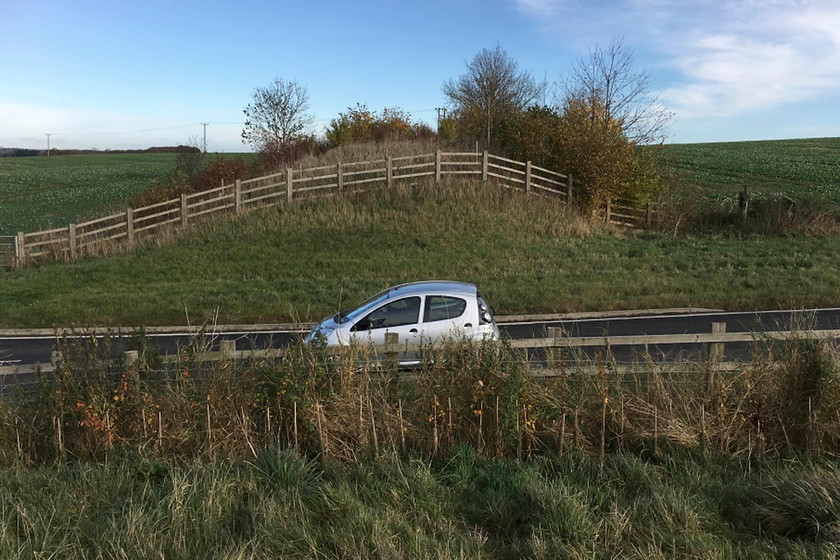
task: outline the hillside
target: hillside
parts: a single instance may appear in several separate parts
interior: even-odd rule
[[[0,309],[0,326],[16,326],[180,324],[213,321],[232,323],[314,320],[358,302],[391,284],[433,278],[475,281],[499,313],[569,311],[686,306],[752,309],[840,304],[840,238],[835,236],[679,235],[622,231],[585,221],[563,212],[558,202],[488,185],[446,183],[439,187],[424,185],[281,206],[175,235],[171,241],[108,258],[91,258],[69,263],[53,263],[0,274],[0,290],[5,300]]]

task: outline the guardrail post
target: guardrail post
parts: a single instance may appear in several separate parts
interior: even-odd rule
[[[68,235],[69,255],[71,260],[75,260],[77,256],[77,247],[76,228],[75,224],[70,223],[68,227]]]
[[[344,189],[343,172],[343,166],[340,161],[337,165],[337,181],[338,191],[340,195],[343,194]]]
[[[129,246],[133,246],[135,241],[134,220],[134,209],[130,206],[126,208],[126,226],[127,242]]]
[[[398,368],[398,351],[397,346],[399,343],[399,333],[389,333],[385,333],[385,343],[386,347],[385,358],[385,362],[387,370],[392,372],[396,372]]]
[[[234,189],[235,208],[235,212],[237,215],[241,213],[242,209],[242,199],[241,195],[242,191],[241,186],[241,179],[236,179]]]
[[[220,352],[222,360],[228,361],[235,359],[236,344],[236,340],[220,340]]]
[[[15,253],[15,261],[14,266],[18,268],[22,267],[25,263],[26,254],[25,253],[25,236],[24,232],[17,232],[17,234],[15,237],[14,247]]]
[[[725,342],[713,342],[709,344],[708,354],[710,362],[719,363],[723,361],[725,349]],[[711,332],[714,334],[722,334],[726,333],[726,322],[715,322],[711,324],[712,328]]]
[[[525,187],[526,193],[530,193],[531,189],[532,166],[532,162],[530,160],[526,162],[525,177]]]
[[[185,228],[188,224],[188,213],[187,194],[183,192],[180,196],[181,225]]]
[[[293,168],[287,168],[287,176],[286,197],[288,202],[291,202],[293,199]]]
[[[392,186],[392,180],[393,164],[391,156],[386,156],[386,185],[389,190]]]
[[[547,327],[547,334],[548,338],[552,339],[554,346],[549,348],[548,356],[549,358],[549,366],[553,365],[559,369],[560,363],[559,357],[561,356],[559,345],[563,337],[564,332],[562,328],[558,327]]]
[[[708,358],[709,364],[707,376],[707,389],[710,394],[715,390],[716,380],[715,372],[718,367],[723,361],[725,353],[725,342],[711,342],[708,347]],[[711,332],[714,334],[722,334],[726,332],[726,323],[720,322],[714,322],[711,326]]]
[[[442,164],[441,151],[437,150],[435,153],[435,179],[438,184],[441,180],[442,174]]]
[[[489,166],[489,154],[487,150],[484,150],[482,156],[482,172],[481,170],[482,178],[482,182],[487,182],[488,178]]]

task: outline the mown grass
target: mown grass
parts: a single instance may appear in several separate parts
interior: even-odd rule
[[[28,470],[13,468],[0,469],[0,548],[8,558],[444,558],[628,558],[661,559],[684,558],[838,558],[840,471],[832,460],[766,460],[759,463],[721,457],[705,461],[688,453],[672,452],[647,460],[631,454],[610,454],[604,463],[587,457],[541,458],[527,462],[485,458],[464,447],[436,461],[392,457],[337,464],[302,458],[289,451],[268,448],[252,461],[190,462],[182,465],[136,458],[119,459],[103,465],[67,464]]]
[[[442,186],[401,187],[389,193],[382,190],[348,197],[298,203],[192,229],[159,246],[148,246],[126,254],[67,263],[51,263],[0,274],[0,325],[7,327],[43,327],[92,324],[129,326],[212,321],[227,323],[314,320],[360,302],[371,294],[395,283],[424,279],[452,279],[476,282],[498,313],[570,311],[691,306],[742,309],[837,305],[840,298],[840,238],[774,235],[676,235],[615,230],[566,213],[554,201],[486,185],[448,183]]]
[[[815,198],[840,203],[840,138],[810,139],[667,145],[660,153],[664,169],[681,181],[698,190],[713,200],[724,200],[735,196],[746,187],[754,194],[761,196],[787,196],[796,200],[804,198]]]

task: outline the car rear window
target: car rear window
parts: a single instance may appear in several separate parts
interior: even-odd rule
[[[460,298],[445,296],[427,296],[426,301],[424,315],[424,322],[430,322],[457,318],[465,313],[467,302]]]

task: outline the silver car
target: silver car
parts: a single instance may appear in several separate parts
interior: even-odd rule
[[[500,338],[499,330],[493,318],[491,309],[473,284],[447,281],[428,281],[404,284],[390,288],[374,296],[355,309],[344,311],[325,319],[313,328],[304,340],[309,344],[320,337],[328,346],[347,345],[353,343],[381,345],[385,343],[385,333],[396,333],[400,344],[417,344],[435,342],[447,337],[454,337],[479,341],[483,339],[496,340]],[[400,361],[412,360],[410,356],[401,356]]]

